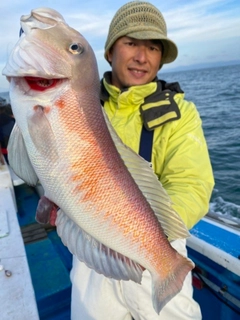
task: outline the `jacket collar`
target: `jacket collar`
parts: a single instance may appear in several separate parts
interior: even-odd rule
[[[156,78],[155,77],[154,81],[144,85],[132,86],[121,90],[115,86],[111,84],[111,72],[106,72],[104,75],[103,79],[101,81],[101,87],[100,98],[102,102],[108,101],[110,96],[113,101],[118,101],[120,97],[122,103],[126,102],[127,104],[131,103],[132,104],[141,104],[147,96],[148,96],[155,92],[157,88],[157,83],[158,79]]]

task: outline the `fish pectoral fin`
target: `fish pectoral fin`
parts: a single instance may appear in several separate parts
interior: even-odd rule
[[[104,245],[92,237],[78,226],[60,209],[57,214],[57,218],[56,223],[58,235],[60,236],[63,243],[67,246],[71,253],[75,255],[81,261],[85,263],[88,267],[93,269],[97,272],[104,275],[104,276],[118,280],[132,280],[138,283],[141,283],[142,273],[144,269],[137,263]]]
[[[116,147],[123,161],[131,175],[153,210],[159,221],[169,241],[172,241],[181,238],[186,238],[190,236],[188,229],[177,212],[173,209],[171,200],[169,196],[154,172],[149,162],[148,162],[123,143],[112,126],[103,110],[104,117],[110,133]]]
[[[10,136],[7,149],[8,149],[8,157],[9,163],[11,167],[18,177],[19,177],[23,180],[28,184],[32,186],[36,185],[38,181],[38,178],[32,165],[28,155],[27,151],[22,134],[17,124],[15,124]]]
[[[56,145],[56,140],[50,123],[46,115],[45,108],[39,105],[34,107],[34,114],[27,119],[28,125],[29,134],[34,145],[40,155],[45,158],[49,158],[52,162],[58,159],[58,153]],[[46,142],[48,143],[43,143],[43,141]]]

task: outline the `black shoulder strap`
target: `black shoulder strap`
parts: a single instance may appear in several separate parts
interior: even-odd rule
[[[174,97],[177,92],[181,92],[178,83],[168,84],[161,80],[157,82],[157,90],[152,94],[146,97],[143,104],[140,107],[140,111],[143,122],[147,130],[154,130],[156,127],[161,126],[167,122],[177,120],[181,118],[181,114],[178,105],[175,101]]]
[[[158,80],[157,82],[158,88],[155,93],[150,96],[145,100],[145,104],[151,102],[159,101],[163,101],[166,99],[165,95],[167,95],[167,103],[167,107],[164,111],[163,105],[159,105],[161,110],[159,114],[156,113],[156,106],[153,107],[154,113],[150,110],[143,111],[142,105],[141,108],[141,112],[143,120],[143,125],[140,139],[139,154],[141,156],[147,161],[151,162],[153,141],[154,129],[156,127],[149,128],[149,124],[148,121],[165,114],[169,112],[175,111],[176,116],[172,116],[168,119],[166,119],[158,124],[157,126],[165,123],[168,121],[180,118],[180,113],[177,106],[172,98],[176,93],[183,93],[183,92],[178,82],[172,83],[166,83],[166,81]]]
[[[143,157],[146,161],[151,162],[152,152],[153,140],[154,130],[152,130],[150,131],[146,129],[144,125],[143,125],[140,139],[139,154],[142,158]]]

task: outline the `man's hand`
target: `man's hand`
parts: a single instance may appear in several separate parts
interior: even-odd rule
[[[39,201],[38,206],[36,212],[36,221],[41,224],[46,224],[50,223],[51,225],[55,226],[55,222],[57,217],[58,206],[54,203],[44,196],[42,196]]]

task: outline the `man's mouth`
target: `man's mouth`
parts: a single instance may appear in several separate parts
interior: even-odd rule
[[[146,70],[142,70],[133,68],[130,68],[128,69],[130,73],[132,76],[133,77],[137,80],[138,79],[142,79],[147,73],[147,71]]]
[[[146,72],[146,70],[142,70],[131,68],[129,68],[130,71],[134,73],[141,74],[145,74]]]

